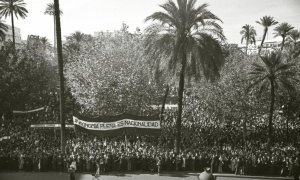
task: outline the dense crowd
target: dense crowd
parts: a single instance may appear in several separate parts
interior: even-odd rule
[[[165,136],[164,131],[159,138],[148,136],[133,136],[125,138],[122,136],[114,138],[97,137],[80,132],[74,132],[72,129],[67,131],[66,151],[63,154],[60,150],[60,140],[58,136],[54,136],[53,130],[37,130],[29,127],[26,121],[23,123],[11,123],[1,127],[0,132],[2,136],[7,136],[10,138],[1,140],[0,145],[0,171],[66,171],[72,162],[76,162],[76,171],[94,173],[98,165],[102,172],[121,171],[157,171],[158,166],[163,171],[202,171],[204,167],[210,167],[214,173],[228,173],[260,175],[291,176],[295,171],[299,170],[298,153],[297,149],[291,145],[277,143],[273,145],[270,152],[265,143],[258,141],[248,141],[244,144],[217,144],[213,143],[209,144],[201,144],[201,140],[193,143],[185,143],[186,139],[182,139],[182,150],[178,153],[174,153],[172,145],[173,141],[169,136]]]

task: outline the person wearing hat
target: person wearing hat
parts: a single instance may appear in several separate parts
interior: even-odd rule
[[[211,171],[210,167],[206,167],[202,173],[200,173],[199,178],[199,180],[215,180],[216,179],[213,175],[212,173],[211,175]]]

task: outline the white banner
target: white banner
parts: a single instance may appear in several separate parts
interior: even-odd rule
[[[33,124],[29,127],[34,128],[60,128],[61,126],[61,124]],[[74,125],[72,125],[66,124],[65,127],[68,128],[74,128]]]
[[[116,121],[110,122],[90,122],[81,120],[74,116],[73,115],[73,119],[74,125],[77,125],[89,130],[99,130],[103,131],[110,130],[114,130],[124,128],[136,128],[155,129],[159,129],[161,128],[159,120],[152,120],[150,121],[140,120],[124,119]]]

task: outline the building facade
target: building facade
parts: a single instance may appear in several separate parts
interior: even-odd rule
[[[280,47],[282,42],[282,38],[281,37],[277,37],[277,38],[266,40],[264,42],[262,46],[261,53],[262,54],[270,53],[274,51],[276,51],[281,48]],[[254,55],[258,54],[261,43],[261,40],[257,40],[256,43],[257,44],[249,44],[248,47],[247,54],[250,55]],[[243,52],[245,52],[246,48],[246,46],[244,45],[239,47]]]
[[[17,27],[14,28],[15,32],[15,40],[16,46],[20,45],[22,44],[21,33],[21,29]],[[13,39],[12,26],[7,24],[5,24],[8,28],[6,32],[5,33],[5,41],[11,41],[12,43]],[[3,46],[3,42],[0,42],[0,46]]]

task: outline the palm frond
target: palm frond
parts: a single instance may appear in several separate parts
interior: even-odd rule
[[[261,95],[263,91],[267,89],[269,85],[269,81],[265,79],[262,81],[261,82],[258,88],[258,95],[260,96]]]
[[[251,83],[250,81],[250,85],[246,88],[246,92],[248,92],[257,85],[263,82],[264,81],[266,81],[267,77],[268,76],[263,76],[261,77],[255,77],[252,81]]]
[[[174,26],[178,27],[178,24],[175,19],[174,19],[169,15],[163,12],[156,12],[146,18],[145,21],[145,22],[150,20],[155,21],[155,20],[159,21],[163,24],[170,24]]]
[[[210,11],[207,10],[205,11],[201,14],[201,17],[204,19],[209,19],[216,20],[222,22],[224,22],[219,18],[215,15],[215,14]]]
[[[278,22],[274,20],[274,18],[270,16],[264,16],[264,17],[259,20],[261,21],[257,21],[255,22],[267,28],[273,25],[276,25]]]
[[[26,17],[28,12],[26,8],[25,9],[26,3],[22,0],[1,0],[0,3],[0,16],[4,16],[6,19],[6,17],[12,15],[10,14],[14,14],[16,17],[17,19],[20,15],[21,18],[25,18]]]
[[[287,36],[292,29],[293,29],[295,28],[291,25],[285,22],[278,25],[278,26],[274,28],[274,31],[275,37],[279,36],[283,37]]]
[[[224,57],[222,51],[222,49],[220,43],[217,39],[210,35],[205,33],[198,33],[198,36],[195,38],[197,42],[197,46],[194,47],[196,48],[192,51],[194,57],[197,57],[196,65],[200,67],[199,70],[201,70],[200,73],[202,71],[205,78],[213,81],[220,76],[219,72],[224,63]]]

